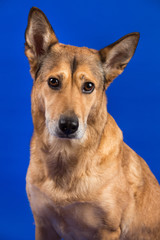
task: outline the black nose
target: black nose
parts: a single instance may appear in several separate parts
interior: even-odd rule
[[[79,118],[75,117],[61,116],[59,122],[59,128],[64,134],[68,136],[69,135],[75,133],[77,131],[79,124],[78,119]]]

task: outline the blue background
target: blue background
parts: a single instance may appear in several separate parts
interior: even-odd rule
[[[1,83],[0,92],[1,111],[0,124],[0,194],[0,240],[34,240],[34,227],[32,215],[29,206],[25,191],[25,177],[29,160],[29,144],[33,129],[31,117],[30,104],[30,95],[32,84],[32,80],[29,73],[29,66],[28,61],[24,54],[24,32],[26,27],[29,10],[32,6],[37,6],[46,14],[54,29],[61,43],[82,46],[87,46],[91,48],[100,49],[115,41],[124,35],[131,32],[138,31],[142,34],[140,40],[136,53],[122,75],[116,79],[107,91],[108,99],[108,109],[117,122],[124,134],[124,141],[146,160],[156,177],[160,181],[160,88],[160,4],[159,0],[135,0],[130,1],[126,0],[122,1],[116,0],[85,0],[77,1],[73,0],[63,1],[40,1],[0,0],[0,29],[1,33],[0,42],[0,78]]]

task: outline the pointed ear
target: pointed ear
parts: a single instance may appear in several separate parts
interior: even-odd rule
[[[139,33],[135,32],[127,35],[123,37],[114,43],[104,48],[99,51],[100,56],[104,71],[106,80],[106,89],[112,81],[120,74],[121,74],[134,54],[136,48],[140,37]]]
[[[44,55],[47,51],[50,46],[58,42],[58,40],[47,18],[43,12],[39,9],[35,7],[32,7],[29,13],[28,21],[28,25],[25,34],[25,41],[26,39],[25,46],[25,53],[28,58],[31,68],[31,74],[36,69],[38,61],[39,61],[40,57]]]

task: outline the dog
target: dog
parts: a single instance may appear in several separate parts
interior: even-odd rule
[[[122,73],[135,52],[139,39],[139,33],[132,33],[125,36],[114,43],[98,51],[84,47],[76,47],[59,43],[57,38],[47,18],[42,11],[34,7],[29,12],[28,24],[25,34],[25,53],[29,60],[31,75],[34,81],[31,96],[32,114],[34,129],[31,145],[31,156],[26,178],[26,190],[35,221],[35,234],[36,240],[83,240],[160,240],[160,186],[145,161],[123,142],[123,134],[115,121],[107,111],[106,105],[107,103],[105,91],[113,80]]]

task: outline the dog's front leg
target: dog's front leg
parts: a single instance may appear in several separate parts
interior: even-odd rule
[[[61,239],[54,229],[49,227],[40,226],[36,226],[35,237],[36,240],[59,240]]]

